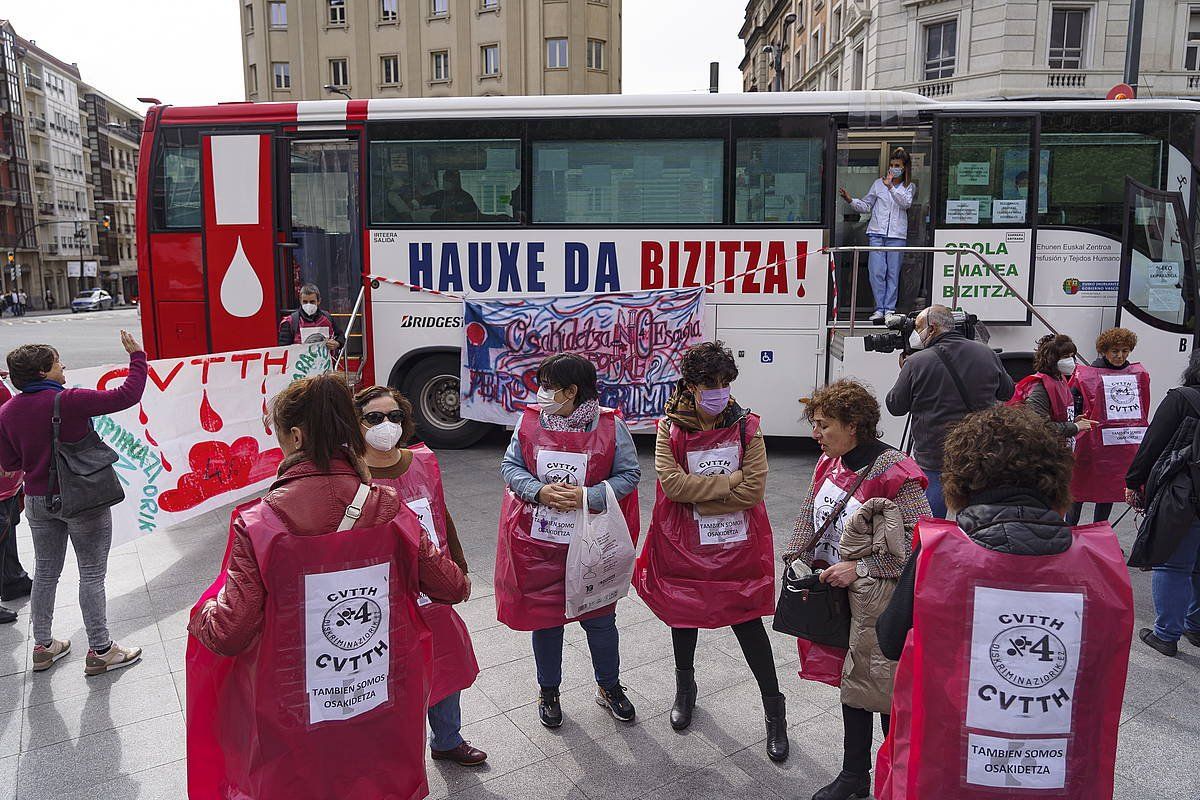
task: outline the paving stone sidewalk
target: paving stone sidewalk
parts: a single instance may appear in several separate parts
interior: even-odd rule
[[[486,767],[470,769],[429,761],[431,798],[585,800],[647,798],[658,800],[806,798],[835,775],[840,764],[842,731],[837,690],[798,679],[794,639],[771,633],[782,687],[787,697],[792,756],[781,766],[765,758],[762,703],[730,630],[702,631],[697,652],[698,707],[692,728],[680,735],[667,722],[674,686],[669,630],[634,596],[619,605],[623,679],[639,712],[636,725],[618,724],[596,705],[586,642],[578,626],[567,627],[562,701],[567,722],[555,732],[537,723],[534,670],[528,633],[515,633],[496,623],[491,582],[501,487],[497,467],[507,437],[497,435],[470,450],[441,453],[448,500],[470,562],[475,594],[460,610],[471,629],[482,672],[475,686],[463,693],[464,736],[490,753]],[[58,590],[55,636],[71,638],[75,652],[48,674],[31,674],[28,601],[8,604],[22,613],[18,624],[0,627],[0,800],[69,800],[102,796],[144,800],[176,800],[186,797],[183,700],[186,622],[191,605],[216,574],[224,546],[229,509],[221,509],[182,526],[113,551],[108,582],[110,627],[116,641],[145,647],[143,665],[85,681],[81,661],[87,645],[76,600],[77,574],[71,555]],[[1183,642],[1179,659],[1164,659],[1134,640],[1122,719],[1116,798],[1200,798],[1196,766],[1200,752],[1200,651]],[[782,551],[816,457],[811,444],[771,440],[768,500],[778,551]],[[643,521],[648,520],[653,496],[652,440],[639,437],[644,476],[641,486]],[[1139,627],[1152,616],[1148,573],[1133,573]],[[18,531],[23,562],[33,570],[28,528]],[[1131,514],[1118,530],[1127,547],[1132,537]]]

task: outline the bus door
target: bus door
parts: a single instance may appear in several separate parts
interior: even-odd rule
[[[269,133],[240,131],[235,133],[213,133],[199,136],[203,199],[202,238],[209,352],[216,353],[275,345],[276,340],[277,310],[275,305],[274,252],[272,235],[273,201]]]
[[[908,212],[908,245],[926,245],[929,239],[930,193],[932,170],[932,138],[928,127],[910,131],[839,131],[837,166],[837,187],[846,189],[853,198],[866,197],[876,179],[882,176],[888,165],[891,153],[898,147],[903,147],[910,155],[912,168],[911,177],[916,186],[914,201]],[[869,255],[863,251],[855,264],[853,254],[838,255],[839,320],[848,320],[851,308],[850,295],[854,269],[858,270],[857,308],[859,320],[865,319],[874,311],[874,300],[867,268]],[[896,310],[903,313],[924,307],[925,268],[926,260],[922,254],[904,254],[902,262],[901,276]],[[867,245],[867,231],[871,218],[871,213],[860,213],[837,196],[833,236],[835,247]]]
[[[357,135],[315,138],[285,137],[277,142],[277,183],[280,200],[276,234],[278,323],[281,318],[297,310],[299,290],[304,284],[314,284],[320,291],[321,305],[345,332],[362,284],[362,220],[360,212],[360,149]],[[361,355],[363,326],[360,316],[347,347],[348,355]]]
[[[1127,177],[1122,244],[1121,274],[1116,324],[1131,330],[1139,337],[1134,359],[1143,363],[1151,374],[1152,400],[1155,406],[1177,382],[1178,374],[1200,339],[1197,312],[1197,279],[1192,239],[1188,226],[1188,217],[1180,192],[1154,189]]]

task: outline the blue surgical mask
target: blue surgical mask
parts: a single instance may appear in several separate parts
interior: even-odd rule
[[[903,168],[897,167],[891,167],[889,171],[892,177],[896,179],[899,179],[903,177],[904,172]]]

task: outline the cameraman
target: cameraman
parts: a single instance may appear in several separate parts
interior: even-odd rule
[[[916,320],[912,346],[921,348],[909,355],[900,357],[901,369],[897,382],[886,397],[887,410],[894,416],[912,415],[913,457],[930,481],[926,492],[933,515],[943,519],[947,513],[940,480],[943,460],[943,442],[947,430],[970,413],[985,409],[1013,396],[1014,385],[996,353],[985,344],[968,339],[955,330],[954,316],[947,306],[933,305],[920,313]]]

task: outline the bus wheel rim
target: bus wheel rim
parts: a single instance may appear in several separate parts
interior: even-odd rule
[[[434,377],[426,383],[421,393],[420,406],[423,418],[438,430],[451,431],[460,428],[465,422],[459,415],[459,376],[439,375]]]

